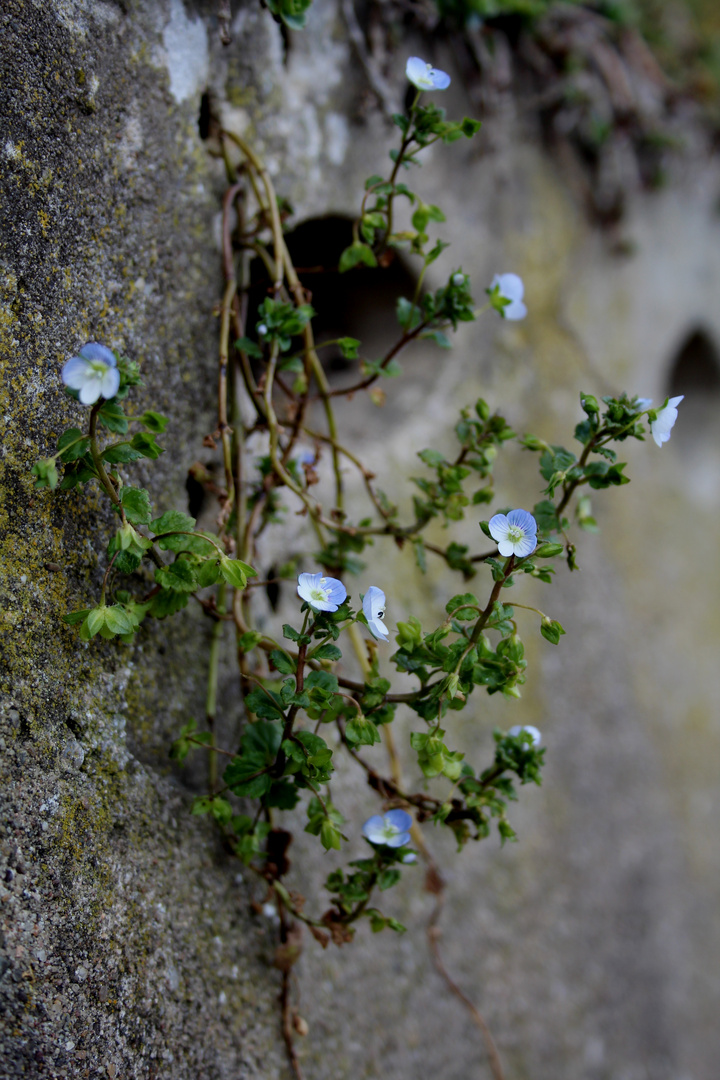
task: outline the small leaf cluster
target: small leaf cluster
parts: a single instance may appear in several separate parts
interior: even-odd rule
[[[501,415],[492,415],[486,402],[480,398],[474,406],[474,416],[468,408],[463,410],[454,431],[462,449],[455,461],[450,462],[438,451],[427,449],[420,452],[418,457],[436,473],[433,479],[412,477],[412,482],[422,491],[422,497],[416,495],[413,500],[414,509],[418,523],[423,524],[440,515],[445,523],[464,519],[466,506],[491,502],[493,495],[492,473],[498,449],[516,435]],[[457,545],[452,557],[457,567],[472,576],[472,567],[463,561],[462,557],[467,548],[462,549]],[[481,486],[469,494],[465,481],[470,477],[483,482]]]

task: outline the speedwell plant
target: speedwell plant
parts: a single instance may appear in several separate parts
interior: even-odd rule
[[[421,826],[449,829],[460,847],[497,829],[502,841],[516,839],[507,811],[520,785],[540,782],[545,751],[537,728],[520,725],[479,737],[469,758],[455,746],[454,719],[484,694],[519,698],[527,673],[521,630],[538,631],[554,646],[565,632],[554,617],[515,600],[528,576],[550,584],[559,559],[575,568],[574,528],[596,529],[588,493],[629,483],[614,447],[630,438],[643,440],[647,422],[658,446],[669,438],[680,397],[655,408],[643,398],[580,396],[581,418],[571,448],[527,434],[518,441],[538,457],[540,497],[532,508],[505,507],[493,488],[496,455],[517,435],[482,398],[462,409],[455,428],[455,453],[420,449],[424,474],[414,479],[413,519],[404,520],[352,448],[345,445],[334,404],[399,373],[398,355],[422,338],[448,349],[452,332],[487,311],[493,318],[529,318],[520,277],[503,271],[492,278],[479,308],[468,275],[455,265],[439,288],[425,289],[424,274],[448,246],[434,235],[445,215],[405,182],[428,146],[474,137],[481,125],[470,117],[454,122],[423,92],[444,90],[450,77],[411,57],[405,73],[417,91],[407,112],[393,117],[400,136],[387,168],[365,180],[351,245],[340,255],[338,273],[387,265],[401,248],[419,262],[417,289],[397,303],[397,333],[380,358],[363,355],[362,342],[348,336],[316,347],[313,331],[314,310],[287,251],[278,200],[267,171],[251,146],[232,130],[220,132],[228,178],[223,223],[225,289],[220,306],[217,428],[210,440],[221,456],[222,480],[208,483],[220,500],[214,529],[199,529],[193,516],[153,505],[150,492],[132,481],[134,462],[157,459],[171,438],[164,415],[131,407],[141,384],[138,364],[104,344],[85,343],[61,370],[67,393],[78,400],[78,424],[61,435],[54,455],[35,464],[35,485],[64,491],[94,483],[105,494],[115,518],[100,595],[64,617],[84,639],[113,638],[130,645],[150,620],[175,616],[195,597],[212,623],[206,717],[189,717],[171,751],[178,762],[194,751],[208,754],[208,791],[195,800],[193,813],[212,815],[238,857],[265,883],[264,909],[277,912],[280,966],[286,979],[294,954],[287,944],[303,923],[322,944],[351,942],[361,920],[376,931],[405,929],[385,908],[384,896],[426,851]],[[403,547],[428,574],[430,559],[443,561],[460,579],[438,626],[427,627],[412,615],[399,622],[392,580],[368,571],[362,556],[369,544]],[[303,815],[305,829],[328,851],[341,852],[347,839],[365,838],[365,857],[332,868],[325,883],[326,897],[305,903],[287,881],[289,830]],[[221,635],[234,632],[245,721],[239,745],[216,745],[217,669]],[[258,596],[272,583],[258,578],[265,537],[274,530],[287,538],[287,563],[272,574],[294,580],[295,615],[276,627],[258,619]],[[364,773],[380,804],[365,824],[347,815],[340,785],[329,790],[338,754],[346,754]],[[433,520],[449,525],[482,511],[475,547],[452,540],[442,546],[424,538]],[[402,778],[392,728],[399,708],[413,716],[414,777]],[[314,532],[313,551],[298,551],[282,520],[284,495],[300,506]],[[333,344],[357,367],[349,385],[331,389],[321,360],[322,348]],[[262,264],[266,289],[255,310],[249,304],[249,257]],[[366,508],[348,504],[343,474],[357,468],[367,497]],[[397,229],[398,200],[411,207],[411,228]],[[250,460],[259,432],[265,441],[265,456]],[[400,690],[385,673],[389,663],[403,679]],[[310,417],[313,401],[320,403],[323,424]],[[320,481],[322,458],[329,459],[328,482]],[[384,742],[390,765],[375,747]]]

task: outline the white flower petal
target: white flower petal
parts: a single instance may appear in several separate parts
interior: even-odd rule
[[[451,79],[445,72],[432,68],[430,64],[418,57],[409,57],[406,66],[406,76],[411,83],[421,90],[440,90],[445,89],[449,86]]]
[[[79,355],[86,360],[103,363],[108,367],[116,367],[117,363],[114,353],[107,347],[95,342],[87,342],[79,351]]]
[[[76,390],[80,390],[85,383],[89,372],[92,373],[92,369],[89,363],[81,357],[75,356],[66,362],[61,371],[61,377],[64,384],[70,388]]]
[[[507,516],[503,514],[496,514],[490,519],[489,526],[489,530],[493,539],[500,543],[506,539],[510,525]]]
[[[79,399],[82,404],[87,405],[91,405],[95,403],[101,395],[101,389],[100,380],[93,372],[92,376],[86,379],[79,392]]]
[[[120,381],[120,374],[117,368],[109,368],[103,377],[100,383],[100,388],[102,396],[108,400],[114,397],[118,392]]]
[[[678,413],[677,407],[682,401],[685,395],[681,395],[669,399],[667,405],[658,411],[656,419],[651,422],[650,427],[652,435],[656,445],[661,446],[669,440],[671,431],[676,421]]]
[[[522,301],[524,294],[524,285],[522,280],[517,274],[509,272],[496,275],[495,276],[491,285],[491,289],[498,285],[500,294],[506,299],[510,301]]]
[[[502,313],[506,320],[517,321],[524,319],[527,314],[527,307],[521,300],[515,300],[505,307],[504,308]]]
[[[515,542],[514,547],[514,554],[519,558],[524,558],[531,554],[535,549],[537,545],[537,539],[535,535],[526,535],[520,540]]]

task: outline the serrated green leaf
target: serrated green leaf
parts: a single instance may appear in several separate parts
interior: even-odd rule
[[[151,506],[149,494],[147,490],[124,485],[120,491],[119,496],[127,518],[134,525],[138,524],[147,525],[151,519]]]
[[[185,559],[178,559],[167,567],[155,569],[155,580],[164,589],[188,593],[195,591],[199,586],[197,572],[191,563]]]
[[[139,419],[142,424],[150,431],[156,433],[160,433],[164,432],[169,422],[168,418],[161,414],[152,410],[146,410]]]

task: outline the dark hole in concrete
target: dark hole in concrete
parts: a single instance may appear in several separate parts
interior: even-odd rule
[[[720,395],[720,356],[710,336],[703,329],[697,329],[688,335],[677,354],[671,369],[668,391],[669,396],[686,395]]]
[[[667,391],[669,397],[684,395],[684,399],[678,407],[678,416],[670,444],[680,456],[684,469],[686,491],[704,507],[720,504],[720,362],[720,354],[711,335],[702,328],[696,328],[689,333],[676,354],[670,369]]]
[[[388,267],[359,267],[339,275],[337,268],[341,252],[352,243],[352,220],[341,216],[329,216],[305,221],[287,235],[286,240],[290,254],[304,288],[311,294],[311,303],[317,314],[313,322],[316,340],[320,344],[346,335],[361,340],[360,355],[375,359],[399,337],[400,332],[395,313],[398,297],[413,297],[416,279],[397,256]],[[351,381],[359,374],[359,360],[345,360],[337,345],[319,349],[321,361],[335,385]],[[251,270],[252,285],[249,309],[252,313],[266,294],[269,283],[264,266],[256,259]],[[255,337],[255,317],[250,315],[247,336]]]

